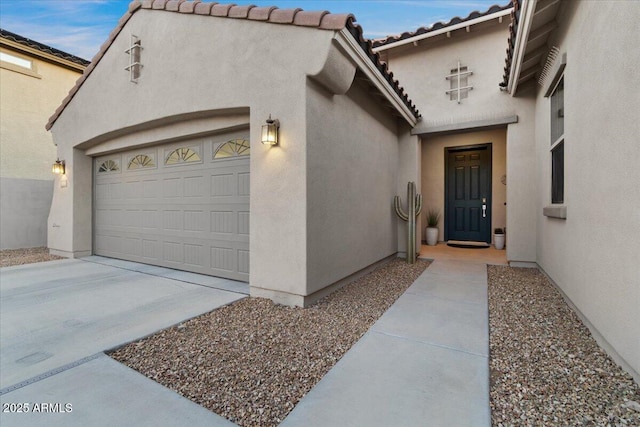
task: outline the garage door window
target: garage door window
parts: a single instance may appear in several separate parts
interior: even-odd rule
[[[131,158],[129,161],[127,169],[132,170],[136,169],[149,168],[156,167],[155,163],[151,157],[147,155],[141,154],[142,155],[137,155]]]
[[[117,172],[120,170],[119,161],[117,160],[109,159],[102,162],[99,167],[98,170],[99,173]]]
[[[215,150],[213,158],[216,159],[221,159],[242,156],[250,156],[250,145],[248,140],[244,139],[234,139],[223,143]]]
[[[181,147],[170,152],[168,156],[166,157],[165,164],[168,165],[184,163],[200,162],[201,158],[198,153],[191,148],[185,147]]]

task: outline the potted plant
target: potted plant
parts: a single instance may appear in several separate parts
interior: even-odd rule
[[[504,248],[505,242],[505,236],[504,229],[502,228],[495,228],[494,231],[494,244],[496,249],[501,250]]]
[[[438,243],[438,226],[440,218],[440,213],[438,209],[429,209],[427,213],[427,222],[426,235],[427,245],[434,246]]]

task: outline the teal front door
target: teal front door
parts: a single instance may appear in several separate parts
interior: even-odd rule
[[[445,240],[473,241],[491,243],[491,143],[472,147],[452,147],[446,149],[445,202]]]

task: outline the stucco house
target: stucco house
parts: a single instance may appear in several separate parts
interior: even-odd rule
[[[506,257],[513,266],[539,266],[567,296],[603,345],[637,380],[640,369],[640,175],[634,163],[639,154],[638,33],[630,30],[640,18],[640,5],[635,2],[573,2],[524,0],[386,39],[367,41],[351,15],[211,3],[156,0],[134,2],[48,124],[68,171],[57,179],[49,220],[49,246],[52,253],[72,257],[98,254],[250,282],[250,295],[270,298],[279,303],[305,306],[340,286],[354,276],[406,251],[405,225],[394,216],[393,196],[405,197],[407,182],[416,182],[426,206],[442,211],[441,239],[492,242],[492,228],[507,227]],[[277,144],[262,135],[263,128],[279,123]],[[418,218],[418,243],[422,239],[424,218]]]
[[[0,29],[0,249],[11,249],[47,246],[47,222],[53,191],[52,165],[56,159],[56,150],[51,135],[42,126],[90,62],[5,30]]]

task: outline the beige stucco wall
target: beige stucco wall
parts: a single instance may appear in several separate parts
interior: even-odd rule
[[[512,97],[500,90],[498,84],[503,73],[509,19],[504,19],[502,24],[495,20],[471,26],[468,34],[464,28],[453,32],[448,37],[444,34],[433,38],[420,41],[417,46],[411,44],[383,51],[391,69],[418,107],[423,117],[413,132],[422,134],[425,141],[432,140],[431,130],[447,126],[462,126],[467,123],[481,121],[487,123],[501,119],[517,116],[519,121],[507,125],[506,146],[502,151],[507,160],[507,177],[506,200],[500,200],[494,196],[493,207],[497,215],[494,219],[492,227],[507,226],[507,256],[508,260],[534,262],[536,258],[535,207],[537,188],[533,183],[535,174],[534,118],[533,111],[534,101],[532,97]],[[458,60],[474,74],[469,77],[468,84],[474,86],[466,98],[459,104],[445,93],[450,87],[450,82],[445,78],[457,65]],[[425,177],[435,177],[427,164],[421,163],[422,172],[417,174],[415,180],[422,181],[422,195],[429,198],[428,204],[442,204],[443,196],[436,196],[432,199],[433,194],[444,194],[444,175],[438,178],[438,182],[428,183]],[[508,213],[501,213],[501,206],[506,201]],[[498,175],[494,169],[494,182],[502,176],[503,172]],[[422,159],[432,158],[432,155],[423,154]],[[422,146],[423,151],[429,149],[429,143]],[[482,131],[487,129],[479,127],[471,130]],[[420,236],[424,239],[424,231],[421,226]],[[444,160],[439,165],[444,173]]]
[[[565,70],[565,204],[567,208],[567,220],[544,217],[541,210],[550,204],[550,100],[542,96],[547,84],[538,91],[536,114],[537,179],[542,184],[536,210],[538,243],[537,261],[594,327],[635,372],[636,381],[640,376],[640,217],[640,174],[637,164],[640,153],[638,115],[640,111],[640,74],[634,71],[640,67],[639,43],[640,32],[620,30],[635,27],[640,16],[640,4],[636,2],[567,2],[557,21],[561,24],[549,44],[560,47],[560,58],[566,52],[567,62]]]
[[[307,293],[311,294],[396,252],[397,245],[396,218],[392,204],[396,191],[398,156],[397,119],[390,114],[388,109],[379,106],[368,87],[355,83],[345,95],[330,96],[325,89],[310,80],[307,91],[307,244],[308,248]]]
[[[51,165],[56,159],[56,150],[50,133],[45,130],[45,123],[82,73],[43,60],[28,52],[15,50],[3,45],[0,50],[16,56],[28,58],[33,61],[34,69],[32,73],[22,73],[13,70],[18,66],[0,66],[0,177],[52,180]]]
[[[50,168],[56,159],[56,150],[51,135],[44,127],[48,119],[80,75],[80,71],[69,69],[55,62],[45,60],[40,56],[19,46],[13,46],[3,39],[0,50],[9,54],[32,61],[33,68],[29,70],[3,61],[0,65],[0,179],[2,186],[0,205],[0,248],[9,249],[44,246],[47,240],[47,218],[53,192],[53,175]]]
[[[492,174],[491,189],[492,193],[491,218],[492,222],[491,227],[493,240],[493,228],[506,226],[506,186],[501,183],[501,178],[506,172],[506,129],[489,130],[448,135],[441,135],[425,136],[422,140],[422,192],[424,200],[422,219],[424,226],[421,233],[422,239],[426,241],[426,214],[428,209],[438,209],[441,215],[441,220],[439,224],[439,240],[444,241],[445,176],[445,148],[449,147],[466,146],[491,143],[492,149]]]

